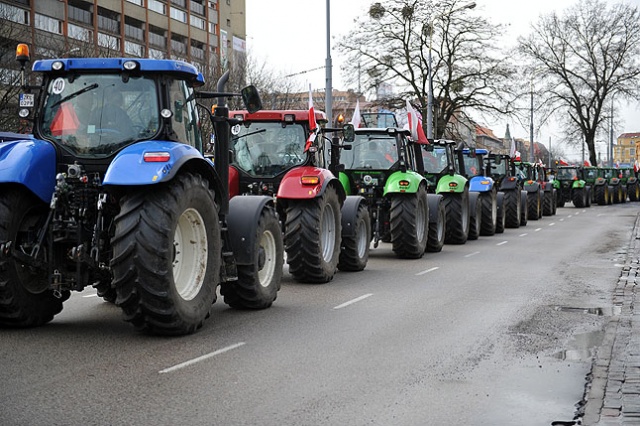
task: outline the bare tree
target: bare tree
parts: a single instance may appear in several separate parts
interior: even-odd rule
[[[470,4],[459,0],[447,0],[436,2],[417,0],[388,0],[371,5],[368,15],[355,20],[353,31],[336,47],[347,55],[347,74],[361,78],[357,85],[369,90],[377,90],[387,82],[398,91],[379,100],[390,108],[403,107],[406,99],[415,100],[425,126],[427,122],[429,75],[429,53],[431,50],[434,108],[434,135],[437,139],[445,134],[445,129],[455,117],[459,118],[472,111],[495,116],[511,112],[510,104],[503,88],[513,72],[495,46],[501,28],[478,16],[469,16],[466,10]]]
[[[553,13],[540,17],[537,23],[533,25],[531,34],[518,40],[519,50],[529,62],[527,68],[538,70],[529,77],[535,82],[536,95],[542,98],[541,104],[545,105],[547,113],[555,112],[564,126],[567,140],[577,140],[588,147],[590,164],[597,164],[595,141],[598,133],[606,129],[610,103],[612,99],[638,99],[640,95],[640,34],[637,30],[640,14],[636,7],[623,3],[613,4],[600,0],[584,0],[567,9],[563,16]]]

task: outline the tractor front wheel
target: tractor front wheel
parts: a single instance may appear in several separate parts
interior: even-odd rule
[[[429,216],[427,194],[424,187],[420,187],[415,194],[394,194],[391,200],[390,215],[390,229],[392,249],[397,256],[401,258],[409,258],[413,259],[422,257],[427,247],[429,224]]]
[[[49,322],[62,310],[64,301],[70,297],[70,291],[64,291],[58,294],[49,289],[49,280],[45,270],[23,264],[11,255],[0,257],[0,325],[12,327],[28,327],[39,326]],[[0,192],[0,242],[11,242],[11,250],[30,249],[35,244],[35,239],[44,223],[48,212],[48,206],[25,190],[17,188],[3,188]],[[46,260],[46,244],[41,247],[38,259],[42,261]]]
[[[290,272],[297,281],[312,283],[325,283],[331,281],[335,274],[339,260],[341,233],[340,206],[338,195],[335,188],[328,186],[322,196],[308,200],[290,200],[287,207],[284,242]]]
[[[125,320],[132,323],[138,330],[165,335],[181,335],[193,333],[202,326],[205,319],[209,317],[212,304],[215,300],[221,260],[221,235],[214,195],[206,180],[199,175],[186,173],[152,190],[140,190],[124,196],[121,200],[121,211],[115,220],[115,234],[112,240],[113,254],[112,266],[113,282],[117,295],[116,304],[122,308]]]

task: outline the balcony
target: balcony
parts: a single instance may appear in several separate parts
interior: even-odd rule
[[[116,20],[105,16],[99,15],[98,18],[98,28],[109,32],[116,33],[120,33],[120,23]]]
[[[190,8],[191,12],[203,16],[205,16],[205,12],[203,4],[197,2],[193,0],[189,0],[190,2]]]

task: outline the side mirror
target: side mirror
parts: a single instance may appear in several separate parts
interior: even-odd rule
[[[355,129],[353,124],[345,124],[342,129],[343,131],[344,138],[344,142],[354,142],[355,138]]]
[[[242,89],[241,94],[246,108],[249,113],[254,113],[262,109],[262,104],[259,95],[258,91],[253,84]]]

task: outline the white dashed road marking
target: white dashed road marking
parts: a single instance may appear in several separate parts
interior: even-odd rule
[[[172,372],[186,367],[205,360],[215,356],[229,351],[237,348],[241,346],[245,345],[245,342],[241,342],[234,344],[210,353],[193,359],[176,365],[159,371],[160,374]]]
[[[372,295],[373,294],[369,293],[351,300],[335,307],[332,309],[340,309],[342,308],[358,302],[372,296]]]

